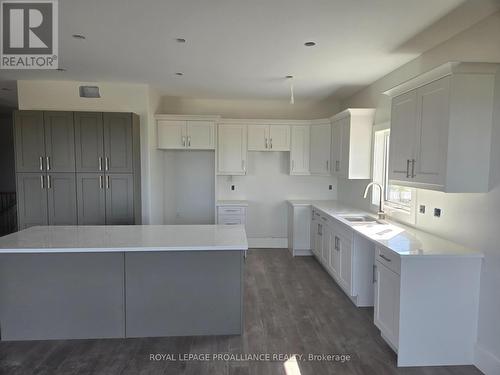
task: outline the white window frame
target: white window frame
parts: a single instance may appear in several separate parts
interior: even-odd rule
[[[383,123],[374,125],[373,132],[372,148],[373,152],[372,171],[372,179],[382,185],[384,193],[384,210],[389,218],[414,226],[416,222],[417,190],[412,187],[412,198],[411,203],[408,207],[388,200],[388,188],[389,184],[387,167],[389,154],[387,142],[389,142],[390,132],[390,122]],[[378,210],[379,198],[379,193],[377,189],[372,189],[372,193],[371,202],[372,208]],[[379,156],[382,149],[384,153],[383,157]],[[381,173],[379,168],[383,168]],[[380,136],[384,137],[382,140]],[[376,169],[379,169],[377,173]]]

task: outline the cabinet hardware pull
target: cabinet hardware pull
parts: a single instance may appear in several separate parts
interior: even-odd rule
[[[42,174],[40,177],[41,187],[41,189],[44,189],[44,178]]]
[[[100,189],[103,189],[103,177],[101,174],[99,177],[99,185]]]
[[[329,169],[329,162],[327,159],[326,164],[326,168],[328,172]]]
[[[340,169],[340,163],[337,159],[335,166],[335,170],[337,173]]]
[[[379,254],[380,257],[388,262],[392,262],[390,261],[392,260],[386,257],[382,254]]]
[[[110,187],[110,178],[108,174],[106,177],[106,188],[109,189]]]
[[[267,150],[268,146],[268,138],[265,138],[265,147]]]
[[[52,188],[51,180],[51,176],[49,175],[47,175],[47,188],[50,189]]]
[[[191,138],[189,135],[187,139],[188,139],[188,147],[191,147]]]
[[[270,149],[272,149],[273,148],[272,139],[271,137],[270,139]]]
[[[416,177],[415,172],[415,166],[416,160],[414,159],[412,159],[412,170],[411,177],[414,178]]]
[[[410,178],[409,165],[410,167],[410,161],[411,160],[407,159],[407,163],[406,176],[408,178]]]
[[[43,171],[43,158],[41,155],[39,158],[39,165],[40,171]]]
[[[186,141],[185,136],[181,136],[181,142],[183,147],[186,147]]]
[[[50,156],[46,156],[46,168],[48,172],[51,168],[50,163]]]
[[[106,157],[105,160],[105,170],[108,171],[109,169],[109,157]]]
[[[241,167],[242,165],[242,170],[245,171],[246,171],[245,166],[245,160],[242,160]]]
[[[322,217],[320,218],[324,221],[326,221],[328,220],[324,217]]]
[[[99,157],[98,160],[98,167],[99,171],[102,171],[102,157]]]
[[[372,282],[375,283],[377,282],[376,275],[376,269],[377,267],[374,263],[373,267],[373,271]]]

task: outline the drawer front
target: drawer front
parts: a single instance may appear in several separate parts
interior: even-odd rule
[[[218,224],[223,225],[244,225],[245,223],[244,217],[240,215],[219,215],[218,218]]]
[[[391,250],[381,246],[376,246],[376,260],[383,264],[388,268],[399,275],[401,270],[401,260],[399,255]]]
[[[348,241],[352,241],[353,235],[353,230],[349,227],[342,223],[337,220],[334,220],[335,230],[338,234]]]
[[[219,206],[218,209],[218,215],[244,215],[245,213],[245,207],[237,206]]]

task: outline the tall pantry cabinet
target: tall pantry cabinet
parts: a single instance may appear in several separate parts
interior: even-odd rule
[[[35,225],[78,225],[125,224],[140,223],[141,212],[140,189],[139,119],[137,115],[130,113],[109,113],[42,111],[17,111],[14,116],[15,149],[18,216],[19,230]]]

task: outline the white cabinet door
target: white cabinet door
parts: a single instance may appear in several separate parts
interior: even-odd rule
[[[269,125],[269,150],[274,151],[290,151],[290,125]]]
[[[248,151],[267,151],[269,148],[269,125],[248,125]]]
[[[398,348],[399,328],[400,293],[400,276],[386,267],[378,261],[376,261],[375,278],[374,309],[374,324],[380,329],[382,333],[387,339],[396,349]]]
[[[417,91],[417,103],[418,113],[415,144],[415,151],[414,160],[412,166],[412,176],[415,182],[439,185],[444,185],[445,181],[448,130],[449,120],[450,77],[446,77],[421,87]]]
[[[389,172],[389,179],[404,181],[411,181],[411,160],[413,159],[415,138],[416,134],[417,118],[417,95],[416,91],[412,91],[405,94],[395,97],[392,102],[391,126],[390,141]]]
[[[223,175],[246,175],[247,141],[247,125],[236,125],[224,124],[218,126],[218,148],[217,152],[218,158],[218,174]]]
[[[350,151],[350,136],[351,138],[350,129],[350,118],[344,118],[340,123],[340,137],[341,141],[340,154],[340,161],[339,166],[338,175],[344,178],[348,178],[349,173]]]
[[[329,266],[330,258],[330,249],[332,233],[331,227],[328,224],[324,223],[322,225],[323,232],[322,235],[322,239],[321,256],[323,264],[327,267]]]
[[[210,150],[215,148],[215,126],[213,122],[207,121],[187,121],[187,147],[191,149]]]
[[[322,258],[323,237],[323,224],[318,221],[316,224],[317,232],[315,238],[315,247],[314,245],[315,254],[318,260],[321,260]]]
[[[160,149],[182,149],[186,147],[186,121],[164,120],[157,120],[157,129],[158,143],[157,147]]]
[[[337,247],[340,254],[340,261],[339,263],[340,267],[339,278],[339,282],[343,289],[350,295],[352,295],[352,243],[346,239],[342,236],[337,235]]]
[[[341,160],[342,154],[342,120],[337,120],[332,125],[332,139],[331,143],[332,151],[331,153],[332,157],[331,166],[332,174],[339,175],[340,171]]]
[[[339,279],[340,275],[340,260],[341,262],[340,246],[338,246],[339,241],[337,236],[334,230],[332,232],[332,239],[330,261],[330,268],[336,279]]]
[[[310,168],[311,174],[320,175],[330,175],[330,162],[331,128],[331,124],[320,124],[318,125],[312,125],[310,131],[311,132],[310,137],[311,142],[310,151]]]
[[[310,145],[310,126],[291,126],[291,137],[290,160],[290,175],[306,175],[310,174],[309,167]]]

